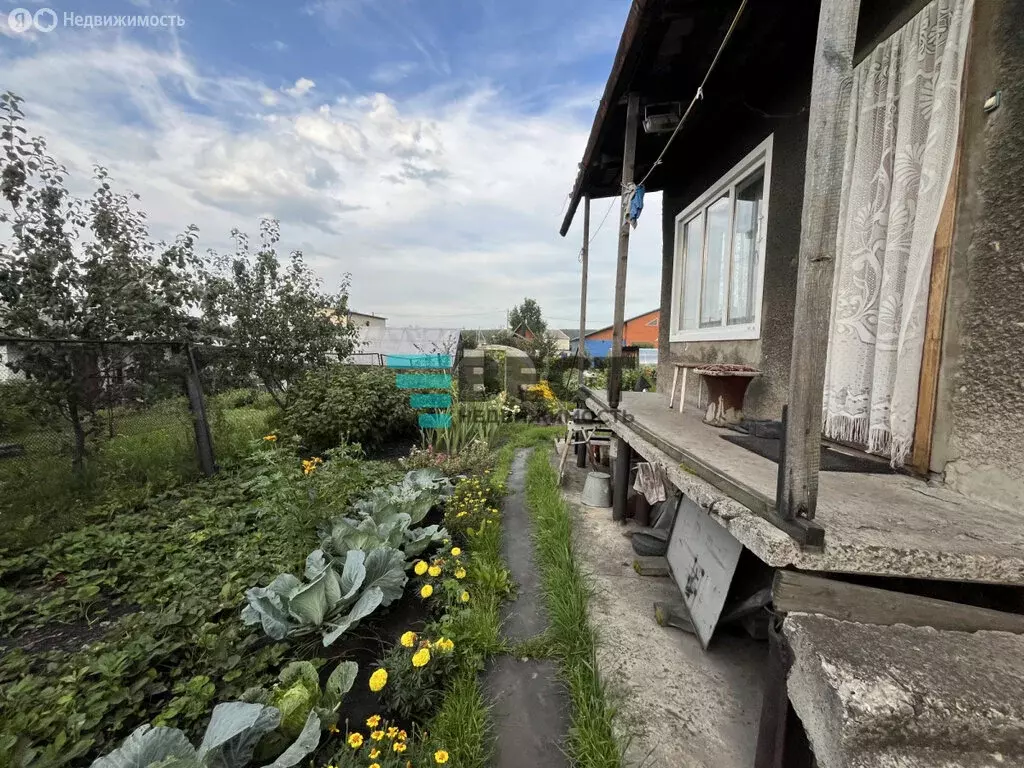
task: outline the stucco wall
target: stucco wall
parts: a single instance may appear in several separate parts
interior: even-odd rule
[[[659,340],[659,389],[667,392],[672,380],[672,367],[668,361],[736,363],[752,365],[764,373],[750,385],[744,406],[747,415],[756,418],[779,418],[788,392],[793,315],[807,134],[807,114],[801,111],[809,97],[809,77],[801,83],[799,79],[787,81],[784,92],[773,98],[762,94],[764,111],[784,116],[767,118],[751,111],[743,121],[722,132],[719,145],[706,152],[692,154],[687,165],[679,168],[680,183],[665,190],[663,197],[663,255],[661,300],[663,309]],[[675,241],[675,217],[768,136],[774,134],[767,220],[761,338],[756,340],[701,342],[669,342]],[[687,385],[687,401],[696,406],[700,387]]]
[[[1024,38],[1020,31],[1020,20],[1024,15],[1024,0],[976,0],[975,19],[967,70],[961,176],[947,306],[939,396],[931,468],[957,490],[1007,507],[1024,510],[1024,351]],[[1002,92],[1002,106],[987,115],[981,108],[986,97],[999,88]]]

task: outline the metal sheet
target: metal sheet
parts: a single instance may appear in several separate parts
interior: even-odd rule
[[[667,558],[674,579],[681,593],[702,646],[707,649],[722,611],[743,547],[730,533],[712,519],[693,501],[683,495],[669,539]]]

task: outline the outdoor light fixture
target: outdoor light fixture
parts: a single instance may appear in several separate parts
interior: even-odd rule
[[[681,119],[682,111],[680,102],[669,102],[667,103],[653,104],[645,106],[643,124],[645,133],[649,134],[666,133],[674,131]]]

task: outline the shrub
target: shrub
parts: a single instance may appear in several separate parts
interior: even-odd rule
[[[381,368],[359,368],[354,366],[339,365],[307,374],[299,385],[299,390],[286,415],[286,427],[299,436],[309,451],[318,452],[347,442],[360,444],[365,448],[374,448],[392,439],[416,433],[416,415],[409,403],[409,394],[397,388],[394,372]]]
[[[474,440],[456,454],[448,454],[429,446],[424,449],[413,448],[408,457],[399,460],[404,469],[436,468],[449,478],[467,474],[478,474],[493,467],[494,457],[485,441]]]
[[[499,491],[501,487],[496,487],[477,477],[463,479],[457,484],[454,492],[445,509],[444,522],[449,532],[464,541],[469,530],[479,528],[486,520],[495,520],[498,515],[497,505],[500,498]]]

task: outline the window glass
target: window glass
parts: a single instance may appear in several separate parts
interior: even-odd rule
[[[728,325],[753,323],[754,319],[755,289],[758,272],[758,245],[764,181],[763,168],[737,184],[733,228],[728,317]]]
[[[697,311],[700,299],[700,292],[702,261],[703,229],[703,215],[699,215],[683,225],[683,262],[684,266],[682,291],[680,289],[681,305],[679,315],[681,319],[680,329],[687,330],[697,329]]]
[[[706,208],[707,230],[705,246],[705,260],[701,300],[700,327],[704,328],[722,325],[726,292],[727,268],[727,258],[729,243],[730,194],[726,192]]]

